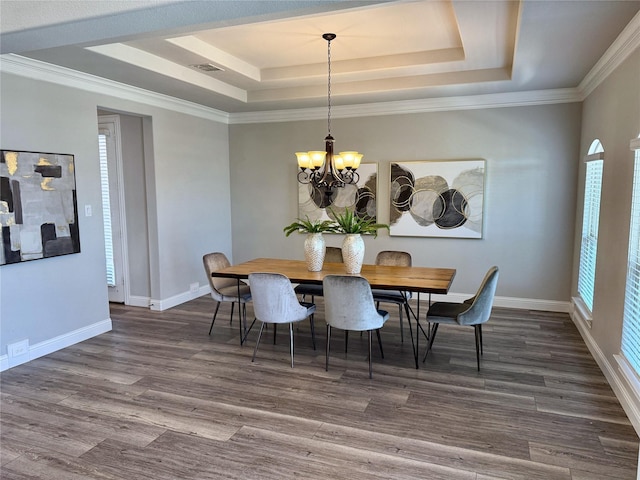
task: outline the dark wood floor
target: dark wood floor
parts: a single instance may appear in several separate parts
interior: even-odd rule
[[[476,372],[473,330],[441,326],[432,354],[416,371],[408,338],[401,344],[396,310],[382,331],[385,359],[374,349],[374,379],[368,379],[366,336],[350,335],[348,355],[344,353],[343,335],[334,335],[330,371],[324,372],[324,326],[321,299],[317,317],[318,351],[311,348],[308,321],[297,326],[295,368],[289,368],[287,329],[282,327],[275,346],[270,335],[261,344],[255,364],[250,360],[258,329],[253,329],[245,346],[239,346],[236,320],[229,326],[228,304],[223,306],[211,337],[207,335],[215,302],[206,296],[161,313],[133,307],[112,306],[113,331],[1,373],[1,479],[290,479],[572,479],[577,480],[636,479],[638,437],[567,315],[496,308],[484,331],[484,354],[481,373]]]

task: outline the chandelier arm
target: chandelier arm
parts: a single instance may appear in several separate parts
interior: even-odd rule
[[[311,176],[312,172],[307,169],[302,169],[298,172],[297,176],[298,182],[302,184],[309,184],[311,181]]]

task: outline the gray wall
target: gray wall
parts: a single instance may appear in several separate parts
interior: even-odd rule
[[[378,251],[385,249],[405,250],[412,253],[415,265],[453,267],[458,270],[452,289],[455,293],[474,293],[489,266],[495,264],[501,268],[501,277],[497,292],[499,296],[569,303],[570,299],[574,240],[574,223],[579,152],[581,104],[562,104],[331,120],[337,150],[355,149],[365,153],[364,162],[378,162],[379,180],[379,220],[388,224],[390,161],[405,161],[482,158],[487,160],[484,236],[482,240],[391,237],[383,230],[376,239],[366,238],[365,262],[373,262]],[[284,236],[281,230],[297,216],[298,186],[295,180],[295,151],[321,149],[326,131],[326,121],[301,121],[283,123],[232,125],[230,129],[233,228],[234,251],[238,261],[260,256],[303,258],[303,235]],[[343,238],[337,235],[327,235],[327,244],[339,246]]]
[[[620,353],[627,265],[634,158],[634,153],[630,149],[630,141],[640,135],[640,49],[636,51],[618,68],[583,102],[583,123],[581,139],[581,159],[585,156],[593,140],[600,139],[604,148],[604,161],[594,299],[593,318],[591,327],[579,318],[577,324],[592,352],[618,395],[628,403],[623,403],[637,430],[640,431],[640,399],[637,392],[633,393],[628,384],[620,374],[614,356]],[[578,212],[576,219],[575,254],[572,293],[577,296],[578,263],[582,223],[585,165],[580,161]],[[635,410],[635,415],[629,412],[629,406]]]
[[[109,319],[105,271],[97,135],[97,113],[100,108],[143,116],[147,214],[152,298],[166,304],[189,298],[189,285],[197,281],[202,285],[208,285],[200,257],[208,251],[219,250],[231,255],[231,216],[227,125],[204,117],[175,112],[145,103],[146,97],[141,95],[139,103],[103,93],[95,93],[2,72],[0,82],[2,102],[0,106],[0,143],[3,149],[71,153],[75,155],[81,253],[0,267],[0,357],[7,354],[7,345],[28,338],[31,345],[64,342],[78,332]],[[84,217],[84,205],[92,205],[93,217]]]
[[[120,115],[123,165],[124,188],[129,267],[129,293],[134,296],[151,298],[149,255],[149,241],[147,215],[145,161],[143,142],[143,129],[142,118],[130,115]]]

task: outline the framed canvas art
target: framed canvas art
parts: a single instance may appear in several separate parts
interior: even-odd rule
[[[310,184],[299,184],[299,200],[298,217],[302,219],[308,217],[312,220],[325,220],[330,219],[330,209],[339,214],[348,209],[352,211],[362,218],[367,217],[377,221],[377,190],[378,186],[377,163],[363,163],[357,170],[359,177],[357,183],[331,189],[329,192],[315,187]]]
[[[485,171],[485,159],[472,160],[401,162],[391,163],[390,190],[390,235],[399,236],[444,237],[480,239],[483,233],[483,214]]]
[[[0,251],[0,265],[10,264],[80,252],[75,176],[74,156],[70,154],[47,153],[24,151],[0,150],[0,224],[2,231],[2,247]]]

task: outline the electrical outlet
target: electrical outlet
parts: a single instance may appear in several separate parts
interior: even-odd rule
[[[195,282],[190,284],[190,292],[193,293],[198,293],[199,287],[199,282]]]
[[[7,345],[8,355],[9,358],[15,357],[27,354],[29,350],[29,340],[28,339],[17,342]]]

